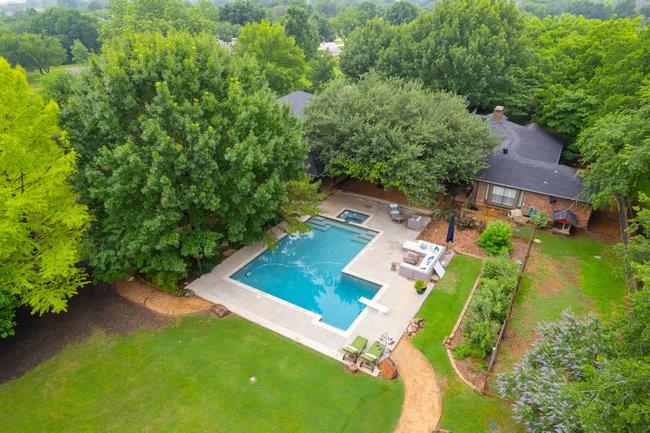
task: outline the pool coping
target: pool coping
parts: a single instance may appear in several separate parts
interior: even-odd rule
[[[306,314],[313,317],[311,323],[346,338],[350,337],[363,319],[367,313],[368,309],[373,307],[364,304],[364,308],[348,327],[344,330],[323,322],[321,315],[291,302],[270,294],[262,290],[244,283],[231,277],[267,251],[270,249],[266,246],[262,246],[253,253],[250,259],[237,267],[227,275],[223,276],[222,279],[237,286],[254,293],[258,297],[264,297],[287,307]],[[333,217],[325,214],[325,212],[320,212],[316,215],[303,217],[301,221],[305,222],[316,216],[332,220],[343,224],[355,226],[375,232],[377,234],[342,268],[341,272],[362,280],[378,285],[379,289],[370,300],[375,302],[388,289],[389,283],[381,281],[363,276],[361,274],[350,269],[359,258],[372,244],[377,242],[378,238],[383,234],[384,231],[363,226],[376,214],[370,214],[367,210],[364,214],[370,216],[362,223],[347,222],[337,216]],[[278,242],[291,234],[285,232],[275,236]],[[353,210],[357,212],[364,213],[348,207],[335,215],[338,215],[345,210]]]

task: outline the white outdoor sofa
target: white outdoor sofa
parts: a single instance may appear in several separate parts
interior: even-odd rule
[[[445,251],[444,247],[439,245],[430,243],[425,241],[407,241],[402,245],[402,249],[406,252],[414,252],[423,258],[415,265],[403,262],[399,266],[399,275],[411,279],[429,280],[432,276],[434,271],[434,266],[440,259]]]

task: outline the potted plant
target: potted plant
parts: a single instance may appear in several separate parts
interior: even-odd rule
[[[425,281],[418,279],[419,280],[415,280],[414,286],[416,291],[418,294],[422,294],[426,291],[427,287],[427,283]]]

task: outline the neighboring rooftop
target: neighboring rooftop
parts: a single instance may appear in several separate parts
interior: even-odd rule
[[[324,51],[333,56],[337,56],[341,54],[341,48],[337,43],[333,42],[322,42],[319,46],[318,50]]]
[[[295,91],[279,98],[278,101],[281,103],[288,105],[292,114],[297,117],[302,117],[304,113],[304,110],[309,101],[314,95],[310,93],[303,91]]]
[[[587,202],[584,198],[580,196],[583,190],[582,180],[577,176],[574,168],[558,163],[563,147],[562,142],[534,123],[529,125],[523,126],[510,121],[503,114],[503,107],[497,106],[493,114],[485,116],[485,119],[502,140],[493,154],[488,156],[489,167],[479,171],[476,178],[487,182],[556,197]]]

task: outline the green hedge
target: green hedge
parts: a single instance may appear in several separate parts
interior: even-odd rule
[[[461,359],[468,356],[482,358],[488,355],[496,344],[501,327],[507,316],[511,300],[515,290],[520,272],[518,264],[505,257],[500,257],[486,260],[483,273],[476,293],[463,322],[463,328],[464,342],[454,350],[455,355]]]

